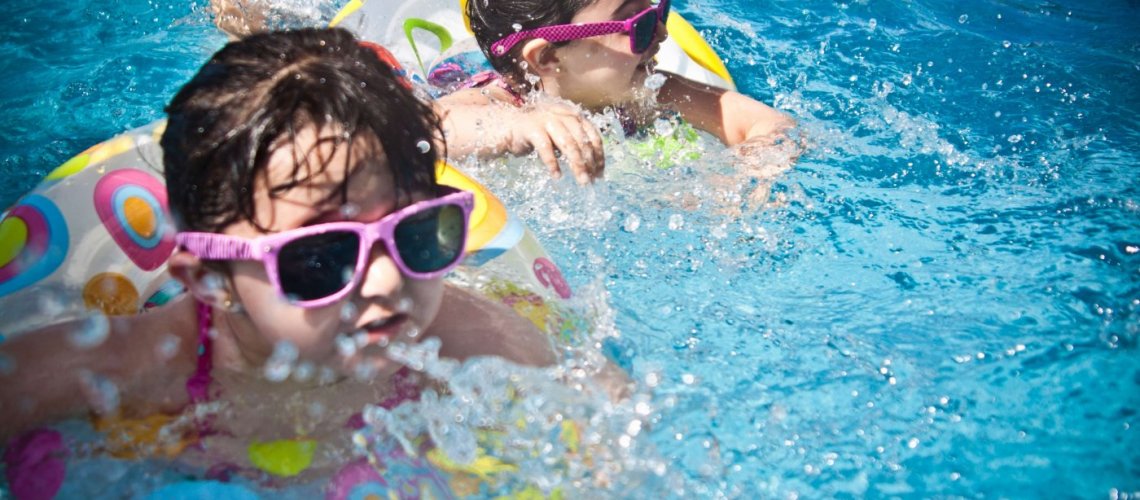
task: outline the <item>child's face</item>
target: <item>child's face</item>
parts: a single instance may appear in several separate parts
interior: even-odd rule
[[[667,36],[665,26],[658,26],[657,42],[642,54],[633,53],[630,48],[629,35],[623,33],[600,36],[577,40],[557,49],[560,67],[555,77],[558,81],[557,92],[560,97],[576,102],[589,109],[598,110],[608,106],[624,103],[634,99],[652,68],[653,60],[660,43]],[[590,23],[628,19],[652,6],[650,0],[598,0],[572,17],[572,23]]]
[[[263,363],[278,342],[285,341],[295,346],[303,359],[342,370],[346,375],[367,366],[356,374],[377,375],[394,372],[399,366],[382,356],[386,343],[393,341],[418,341],[434,319],[439,309],[443,290],[442,280],[413,280],[402,275],[381,243],[372,247],[371,259],[358,286],[343,299],[328,306],[305,309],[283,301],[272,284],[262,263],[254,261],[229,261],[234,293],[245,311],[236,317],[247,327],[234,329],[247,361]],[[273,233],[321,223],[344,221],[372,222],[412,202],[429,198],[428,193],[396,193],[386,156],[378,145],[358,140],[353,144],[351,158],[346,144],[333,149],[334,130],[326,128],[319,133],[311,128],[300,133],[295,144],[284,142],[272,153],[267,170],[268,178],[259,180],[255,197],[257,222]],[[300,185],[269,198],[268,186],[278,186],[304,174],[294,176],[295,155],[317,165],[328,163],[326,169]],[[263,235],[251,222],[240,222],[225,228],[223,234],[251,238]],[[340,334],[366,341],[346,360],[338,353],[337,338]],[[341,196],[340,188],[346,173],[349,177],[346,202]]]

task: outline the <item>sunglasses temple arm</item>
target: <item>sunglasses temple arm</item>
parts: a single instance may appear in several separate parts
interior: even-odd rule
[[[184,233],[177,236],[177,243],[202,259],[211,260],[255,260],[261,258],[253,251],[254,245],[249,242],[211,233]]]

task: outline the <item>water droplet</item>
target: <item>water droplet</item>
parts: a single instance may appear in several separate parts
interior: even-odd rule
[[[297,348],[293,343],[286,341],[279,341],[274,346],[274,350],[270,357],[266,362],[264,369],[264,374],[267,379],[271,381],[278,382],[285,380],[290,376],[292,370],[292,366],[299,356],[299,352]]]
[[[517,32],[521,31],[523,28],[521,24],[519,23],[513,23],[511,26],[514,31]]]
[[[660,118],[655,121],[653,126],[655,133],[661,136],[670,136],[676,131],[676,123],[672,120],[665,118]]]
[[[314,364],[308,361],[300,362],[293,371],[292,375],[295,380],[299,382],[306,382],[312,379],[316,371]]]
[[[345,334],[341,334],[336,337],[334,341],[337,351],[340,356],[345,358],[353,356],[357,350],[356,342],[352,336]]]
[[[181,339],[175,335],[167,334],[162,337],[156,347],[156,354],[159,360],[165,361],[173,358],[177,353],[181,345]]]
[[[420,152],[425,154],[431,151],[431,145],[429,141],[425,140],[419,140],[416,145],[417,148]]]
[[[666,82],[667,78],[664,74],[660,73],[653,73],[646,78],[644,82],[644,87],[651,90],[655,91],[660,89]]]
[[[216,293],[222,291],[224,287],[224,278],[218,274],[213,272],[211,272],[202,278],[202,285],[206,293]]]
[[[355,365],[353,371],[353,376],[356,380],[361,382],[370,380],[375,377],[376,368],[369,363],[360,362]]]
[[[872,31],[876,29],[877,25],[877,21],[875,18],[871,18],[868,22],[868,28]]]
[[[341,308],[340,313],[340,318],[342,322],[349,323],[353,321],[357,317],[358,313],[358,308],[354,303],[350,302],[346,302]]]
[[[353,203],[346,203],[341,206],[340,211],[341,216],[347,219],[352,219],[359,215],[361,211],[360,207]]]
[[[660,382],[660,375],[655,372],[649,372],[645,377],[645,382],[648,387],[652,388],[657,386]]]
[[[680,214],[674,214],[669,217],[668,222],[668,228],[675,231],[683,228],[684,224],[684,217]]]
[[[98,414],[112,414],[118,409],[120,402],[120,390],[110,379],[83,369],[79,374],[80,382],[84,388],[83,393],[94,411]]]
[[[1007,139],[1008,142],[1012,144],[1016,144],[1022,141],[1023,137],[1019,134],[1013,134],[1015,135],[1010,135]]]
[[[70,333],[69,338],[70,342],[76,347],[82,349],[88,349],[100,345],[106,340],[110,333],[110,322],[108,317],[102,314],[93,314],[84,320]]]
[[[631,213],[627,217],[623,223],[622,229],[626,232],[631,233],[635,233],[639,228],[641,224],[641,218],[636,214]]]
[[[322,366],[319,370],[317,382],[322,385],[328,385],[336,382],[338,378],[335,370],[330,367]]]
[[[47,317],[54,317],[64,312],[66,302],[60,293],[43,293],[37,299],[37,306],[42,316]]]
[[[642,401],[635,404],[635,411],[638,415],[645,416],[649,415],[652,411],[652,407],[646,402]]]
[[[963,14],[959,16],[958,21],[959,24],[965,24],[968,20],[968,15],[964,14]]]

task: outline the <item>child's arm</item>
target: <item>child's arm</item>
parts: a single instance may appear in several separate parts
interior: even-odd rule
[[[540,102],[521,107],[514,106],[504,90],[490,86],[477,89],[464,89],[443,97],[433,104],[443,123],[448,157],[459,158],[474,154],[482,158],[502,156],[506,154],[523,155],[536,152],[554,177],[560,177],[559,154],[563,157],[579,184],[586,184],[602,176],[606,164],[601,137],[596,127],[577,109],[569,105],[553,102]]]
[[[0,370],[0,440],[33,427],[92,411],[102,414],[114,413],[122,407],[146,412],[177,408],[187,401],[185,390],[175,391],[193,369],[188,354],[197,347],[176,339],[174,331],[186,323],[185,318],[156,317],[169,308],[165,308],[136,316],[74,321],[55,325],[16,336],[0,343],[0,357],[5,367]],[[189,302],[184,300],[170,305]]]
[[[735,91],[708,86],[668,72],[659,72],[668,77],[659,94],[659,101],[678,110],[684,119],[694,126],[716,136],[729,147],[747,141],[774,142],[785,134],[787,130],[795,126],[794,120],[787,115],[763,103]]]

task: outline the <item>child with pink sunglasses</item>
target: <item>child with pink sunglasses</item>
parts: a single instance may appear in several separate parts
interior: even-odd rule
[[[166,108],[169,118],[161,142],[170,210],[178,229],[178,249],[169,260],[169,271],[189,291],[164,306],[140,315],[108,318],[106,337],[96,345],[78,345],[68,340],[80,324],[62,324],[0,342],[0,356],[11,362],[0,375],[0,434],[13,435],[38,424],[91,412],[126,419],[179,413],[196,404],[217,403],[224,409],[189,428],[200,451],[227,450],[228,446],[200,446],[204,439],[286,440],[329,437],[349,448],[352,416],[366,404],[392,404],[417,396],[422,380],[386,354],[390,344],[415,344],[432,337],[440,342],[440,356],[461,360],[476,356],[499,356],[522,365],[545,366],[556,360],[548,338],[508,308],[444,283],[441,278],[462,259],[473,195],[437,184],[435,174],[439,147],[424,147],[440,134],[438,118],[371,51],[342,29],[310,29],[253,35],[224,47],[181,89]],[[281,381],[267,380],[267,366],[283,359],[296,367],[293,376]],[[324,449],[313,455],[333,467],[350,457]],[[249,467],[242,452],[235,452],[235,468]]]
[[[460,159],[473,155],[483,158],[499,157],[506,154],[521,155],[536,153],[553,173],[562,174],[556,151],[562,153],[562,160],[575,175],[578,182],[584,184],[602,175],[604,167],[604,153],[601,135],[575,107],[556,102],[538,103],[525,108],[472,106],[462,100],[447,102],[432,101],[433,108],[440,117],[449,147],[447,153],[451,159]],[[281,20],[270,22],[274,17],[296,18],[300,12],[289,12],[294,9],[313,15],[311,11],[329,3],[305,2],[286,5],[260,0],[209,0],[209,7],[217,26],[233,40],[267,30],[272,26],[282,24]],[[297,19],[293,24],[316,21]]]
[[[628,134],[654,121],[664,110],[678,112],[683,120],[717,137],[726,145],[771,143],[779,140],[794,123],[790,117],[754,99],[734,91],[707,86],[670,73],[655,71],[653,58],[666,35],[665,23],[670,11],[670,0],[653,5],[647,0],[471,0],[465,5],[475,37],[498,76],[491,84],[460,91],[440,99],[440,106],[456,109],[466,106],[492,107],[521,104],[521,96],[536,90],[570,101],[593,113],[613,108],[619,115]],[[665,77],[655,100],[645,98],[647,77],[656,73]],[[590,135],[579,133],[581,150],[589,150]],[[584,156],[571,145],[564,155]],[[600,173],[602,168],[590,168],[586,173]],[[559,135],[567,133],[555,130],[551,133]]]

